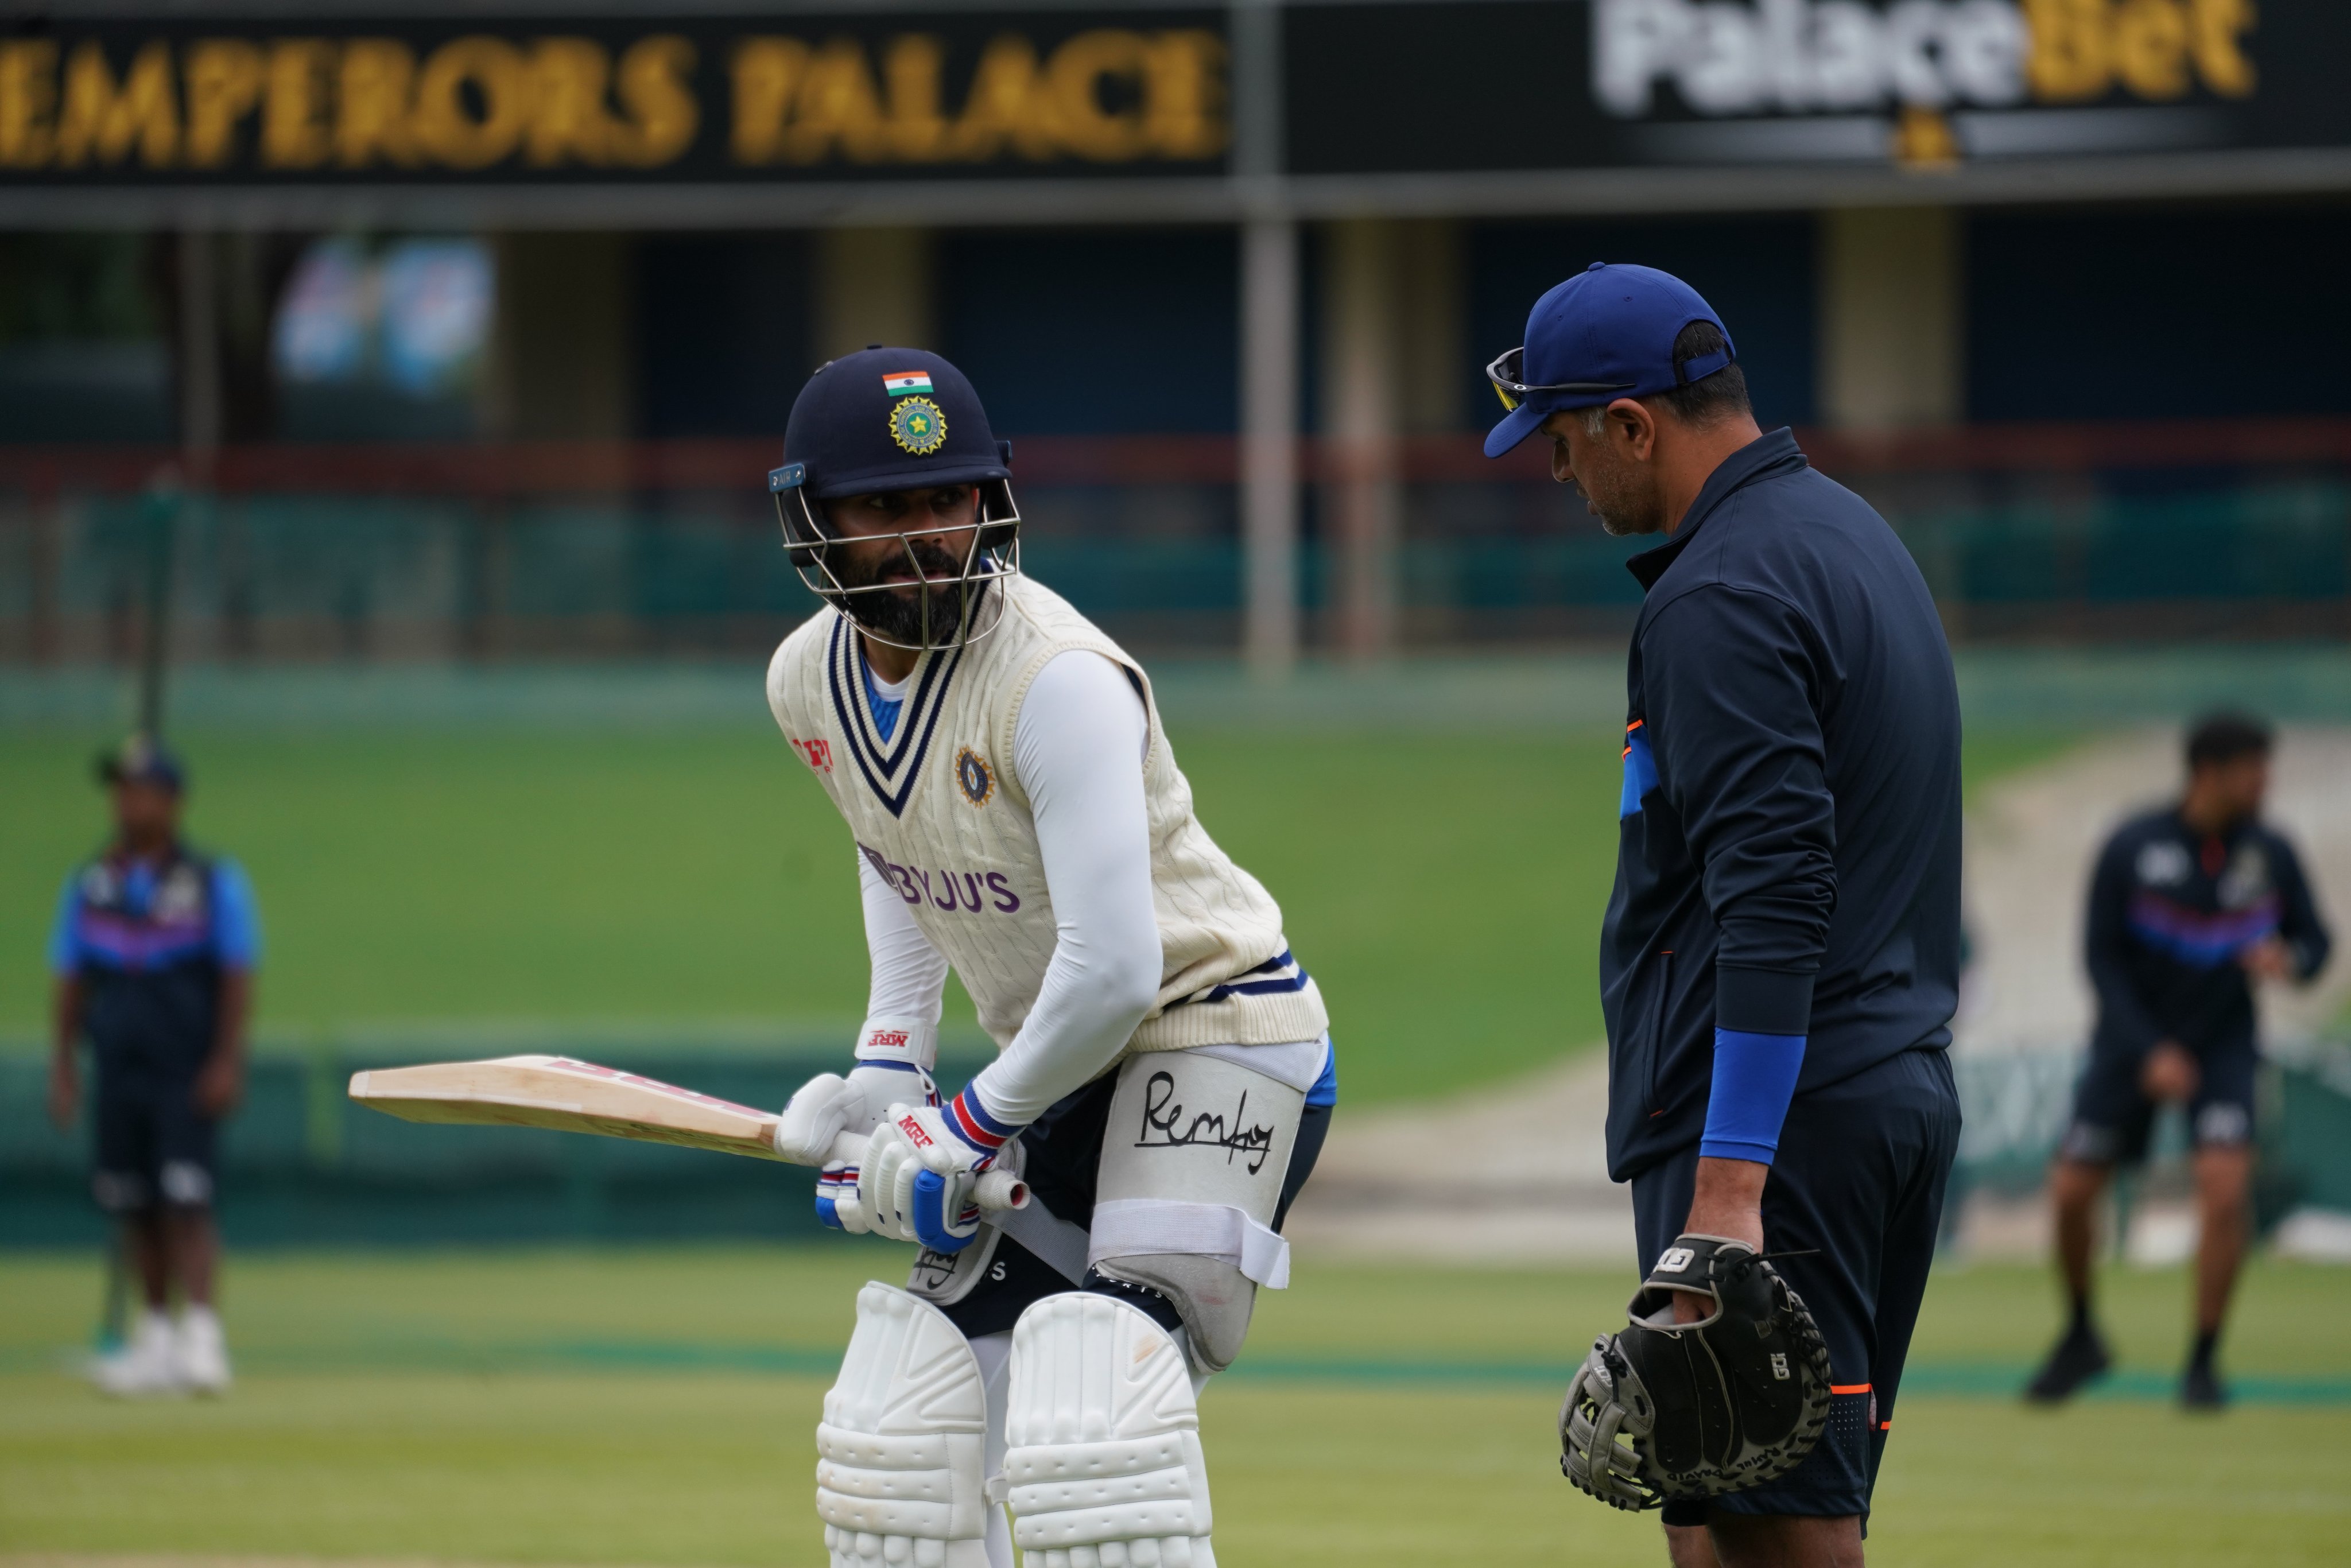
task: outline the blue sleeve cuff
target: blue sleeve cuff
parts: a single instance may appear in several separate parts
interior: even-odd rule
[[[1702,1157],[1730,1158],[1771,1165],[1802,1062],[1806,1042],[1805,1035],[1758,1033],[1717,1028],[1710,1096],[1699,1151]]]
[[[81,872],[78,870],[67,878],[56,906],[47,951],[48,963],[53,975],[60,977],[70,975],[78,968],[81,958],[79,926]]]
[[[261,954],[261,936],[257,910],[251,885],[242,869],[234,862],[225,860],[215,862],[214,880],[214,939],[217,962],[230,970],[251,970],[257,967]]]

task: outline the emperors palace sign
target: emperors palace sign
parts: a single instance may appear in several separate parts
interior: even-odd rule
[[[1227,149],[1225,13],[1132,11],[1092,17],[1075,12],[690,17],[341,20],[328,13],[251,22],[193,18],[66,25],[0,40],[0,170],[10,182],[139,182],[788,181],[1015,173],[1027,178],[1112,169],[1129,176],[1220,171]]]
[[[942,3],[828,13],[783,6],[695,16],[637,5],[507,16],[427,6],[384,17],[317,3],[257,17],[184,5],[0,24],[0,223],[65,221],[76,214],[187,211],[209,191],[264,214],[298,193],[377,203],[467,194],[493,219],[568,193],[576,214],[617,224],[848,212],[896,198],[914,214],[1219,215],[1275,197],[1296,211],[1377,209],[1384,198],[1426,211],[1604,204],[1637,189],[1643,204],[1794,204],[1850,182],[1940,176],[1950,197],[2351,187],[2351,0],[1339,0],[1174,9],[1131,5],[1005,12]]]

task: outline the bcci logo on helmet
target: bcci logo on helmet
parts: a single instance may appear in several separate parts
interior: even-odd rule
[[[946,422],[940,406],[926,396],[910,396],[894,402],[888,419],[893,440],[903,449],[916,455],[928,455],[938,451],[946,441]]]

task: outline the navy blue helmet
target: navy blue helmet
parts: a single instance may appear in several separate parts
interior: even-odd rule
[[[788,421],[783,464],[768,476],[789,555],[806,585],[882,642],[921,649],[958,645],[989,631],[1001,612],[1001,595],[987,591],[995,580],[1017,572],[1019,516],[1009,487],[1010,444],[995,439],[980,400],[963,373],[943,357],[924,350],[877,346],[831,361],[818,370],[799,394]],[[828,504],[851,497],[963,487],[972,490],[969,521],[947,527],[926,510],[911,516],[900,533],[856,529],[858,538],[895,539],[897,549],[882,566],[856,564],[840,546],[846,536]]]

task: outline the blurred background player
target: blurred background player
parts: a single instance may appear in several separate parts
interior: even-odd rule
[[[1016,1541],[1031,1564],[1093,1561],[1213,1568],[1210,1501],[1194,1404],[1199,1386],[1238,1355],[1259,1288],[1288,1283],[1282,1218],[1319,1152],[1337,1088],[1326,1012],[1317,986],[1290,956],[1275,901],[1202,830],[1140,665],[1055,594],[1019,572],[1008,456],[964,374],[935,353],[876,347],[822,366],[796,400],[772,488],[794,564],[837,612],[810,619],[775,653],[768,690],[776,721],[848,823],[858,849],[872,992],[851,1075],[820,1074],[794,1095],[776,1134],[779,1152],[823,1168],[818,1207],[831,1223],[924,1244],[904,1291],[870,1283],[819,1434],[818,1504],[835,1568],[906,1563],[1011,1568]],[[950,966],[1001,1053],[943,1105],[930,1079]],[[1031,1207],[979,1222],[968,1181],[1002,1162],[1015,1163],[1037,1197]],[[857,1166],[831,1157],[843,1131],[870,1138]],[[912,1505],[905,1469],[934,1470]]]
[[[2089,1061],[2077,1088],[2074,1113],[2052,1174],[2058,1263],[2071,1300],[2070,1325],[2027,1390],[2034,1401],[2061,1401],[2111,1365],[2091,1308],[2094,1208],[2116,1165],[2144,1160],[2158,1105],[2178,1103],[2188,1108],[2199,1225],[2195,1281],[2195,1337],[2179,1394],[2189,1408],[2218,1408],[2227,1398],[2215,1367],[2216,1344],[2248,1238],[2257,1049],[2252,979],[2311,981],[2326,963],[2331,941],[2297,856],[2286,839],[2260,821],[2273,747],[2267,725],[2241,714],[2218,713],[2195,724],[2187,741],[2188,786],[2178,804],[2126,821],[2099,855],[2089,896],[2085,957],[2098,1008]]]
[[[86,1038],[95,1061],[93,1192],[101,1209],[120,1222],[120,1244],[136,1277],[143,1302],[123,1345],[99,1359],[92,1375],[103,1391],[121,1396],[227,1390],[231,1372],[214,1298],[219,1244],[214,1212],[215,1130],[242,1095],[253,980],[261,938],[248,879],[233,862],[191,850],[179,837],[185,775],[176,757],[143,735],[100,759],[99,776],[111,791],[115,834],[106,849],[67,879],[49,947],[55,984],[50,1113],[61,1126],[72,1122],[81,1096],[76,1048]],[[174,1286],[182,1302],[176,1325],[169,1312]]]

